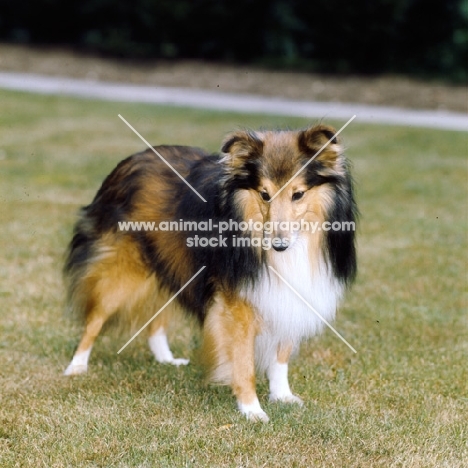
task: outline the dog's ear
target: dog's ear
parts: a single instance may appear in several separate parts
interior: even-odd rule
[[[225,155],[224,162],[233,168],[242,168],[248,163],[253,161],[260,157],[263,151],[263,142],[259,136],[255,132],[249,131],[238,131],[228,135],[223,142],[221,150]]]
[[[317,125],[300,132],[298,136],[298,144],[300,152],[309,158],[315,156],[320,150],[320,153],[314,158],[328,167],[334,167],[338,157],[341,153],[342,149],[334,128],[330,126],[322,125]]]

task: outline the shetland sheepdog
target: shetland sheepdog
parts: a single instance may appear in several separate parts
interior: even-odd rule
[[[271,401],[302,404],[302,400],[292,393],[288,381],[288,362],[302,341],[319,333],[324,327],[322,319],[333,320],[339,301],[356,274],[355,233],[353,229],[324,229],[344,222],[354,225],[357,212],[348,163],[334,129],[322,124],[298,131],[237,131],[225,137],[219,154],[209,154],[199,148],[182,146],[158,146],[123,159],[104,181],[91,204],[82,209],[71,240],[64,269],[70,308],[84,320],[84,333],[65,375],[86,372],[91,349],[104,324],[111,318],[119,318],[129,325],[145,323],[176,294],[175,298],[147,326],[149,346],[158,362],[184,366],[189,360],[174,357],[168,345],[166,330],[171,320],[181,311],[196,317],[202,328],[203,342],[201,352],[211,382],[230,385],[241,413],[251,420],[267,421],[268,417],[261,407],[256,393],[255,372],[267,373]],[[189,220],[193,229],[121,229],[124,224],[132,221],[158,227],[171,222],[180,225]],[[212,226],[229,226],[229,231],[217,232],[207,232],[206,227],[210,222]],[[307,224],[319,226],[314,232],[304,228]],[[257,229],[244,229],[248,221]]]

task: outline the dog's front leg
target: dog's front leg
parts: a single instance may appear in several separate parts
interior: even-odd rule
[[[302,400],[291,392],[288,380],[288,362],[293,348],[292,344],[279,344],[276,354],[273,358],[267,370],[267,374],[270,386],[270,401],[275,402],[292,403],[303,404]]]
[[[213,305],[208,312],[204,326],[204,354],[210,373],[210,377],[213,382],[230,385],[237,400],[238,408],[249,420],[267,422],[269,418],[261,407],[256,393],[255,382],[255,364],[254,360],[255,340],[259,328],[255,314],[251,306],[245,300],[235,297],[231,297],[224,294],[217,294]]]

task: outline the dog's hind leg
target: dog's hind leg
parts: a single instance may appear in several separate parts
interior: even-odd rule
[[[67,376],[81,374],[87,371],[89,357],[94,343],[102,328],[102,327],[111,314],[107,314],[101,307],[95,307],[87,316],[87,321],[84,333],[71,362],[63,374]]]
[[[148,344],[155,358],[158,362],[172,364],[177,366],[182,365],[186,365],[189,363],[189,359],[178,358],[174,358],[169,346],[166,332],[172,309],[167,310],[167,309],[152,320],[149,326],[149,333]]]
[[[288,380],[288,363],[293,347],[291,344],[285,345],[280,344],[267,370],[267,375],[269,380],[270,392],[269,400],[273,402],[296,403],[300,405],[303,404],[302,400],[291,392]]]
[[[89,357],[94,343],[106,321],[116,313],[125,323],[131,323],[133,316],[154,286],[154,279],[148,273],[144,266],[139,262],[133,243],[121,241],[120,246],[115,243],[110,248],[105,245],[100,254],[82,275],[76,280],[71,296],[71,306],[82,314],[85,324],[85,330],[81,340],[70,364],[65,371],[65,375],[81,374],[87,371]]]

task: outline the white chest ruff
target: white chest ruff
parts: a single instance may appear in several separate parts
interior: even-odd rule
[[[337,306],[343,292],[343,286],[333,276],[331,269],[327,267],[322,257],[311,259],[307,251],[307,244],[299,240],[285,252],[272,252],[270,264],[279,275],[287,281],[294,291],[271,269],[265,270],[255,288],[246,290],[245,296],[255,308],[261,319],[262,326],[261,331],[256,341],[256,356],[257,366],[264,371],[275,356],[279,344],[292,345],[296,350],[301,341],[321,332],[325,326],[325,321],[329,323],[334,319]]]

